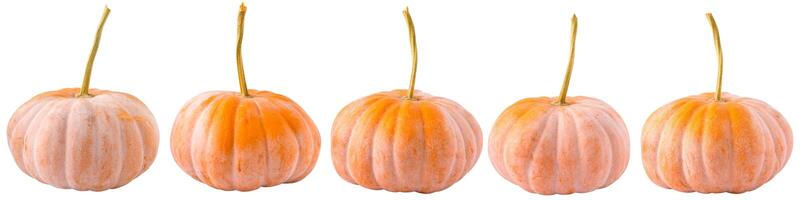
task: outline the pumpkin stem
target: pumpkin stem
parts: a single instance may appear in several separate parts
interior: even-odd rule
[[[407,6],[406,6],[403,12],[408,27],[412,58],[412,68],[410,82],[409,87],[406,98],[409,99],[413,99],[414,93],[418,59],[417,52],[417,48],[415,30],[414,24],[411,15]]]
[[[573,68],[574,63],[575,51],[575,43],[577,34],[578,22],[577,16],[574,13],[572,17],[571,29],[570,52],[569,60],[568,64],[567,69],[558,100],[555,104],[560,105],[567,105],[566,96],[568,89]]]
[[[240,6],[237,23],[237,40],[236,55],[237,67],[240,90],[242,96],[249,97],[249,95],[244,73],[242,57],[242,49],[241,49],[243,37],[244,24],[244,20],[247,9],[243,1]]]
[[[100,22],[97,29],[94,42],[85,70],[81,88],[79,93],[76,97],[92,97],[89,93],[89,87],[90,79],[94,62],[99,46],[104,25],[110,13],[110,9],[106,5]]]
[[[710,13],[706,13],[706,17],[712,29],[715,47],[717,56],[718,66],[718,70],[716,86],[715,101],[722,101],[722,92],[721,85],[722,87],[723,64],[723,56],[720,37],[718,27],[712,13],[708,12]]]

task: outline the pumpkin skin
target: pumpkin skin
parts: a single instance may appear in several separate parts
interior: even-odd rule
[[[720,102],[714,101],[714,92],[679,99],[659,108],[648,119],[644,126],[642,138],[642,157],[645,169],[650,179],[659,186],[685,192],[718,193],[724,192],[739,193],[754,190],[771,179],[783,168],[790,156],[793,141],[790,127],[781,114],[766,103],[756,99],[741,97],[724,93]]]
[[[473,167],[479,156],[482,144],[482,134],[478,124],[471,114],[455,102],[441,97],[432,96],[416,90],[414,99],[404,99],[408,90],[395,90],[373,94],[355,101],[343,108],[336,117],[332,130],[332,159],[337,172],[346,181],[371,189],[382,189],[394,192],[409,192],[430,193],[444,190],[459,180]]]
[[[8,139],[10,149],[19,168],[28,175],[44,183],[60,188],[68,189],[100,191],[120,187],[128,183],[148,169],[154,160],[157,152],[159,137],[156,121],[147,107],[135,97],[125,93],[93,89],[88,92],[94,97],[81,98],[76,97],[80,89],[75,87],[42,93],[34,97],[24,104],[13,114],[8,125]]]
[[[620,177],[626,168],[629,158],[629,136],[624,122],[611,106],[598,99],[580,96],[566,98],[567,105],[555,105],[557,99],[546,97],[528,98],[520,100],[509,107],[498,117],[489,139],[489,155],[495,169],[504,178],[530,192],[548,195],[555,194],[565,194],[589,192],[610,185]]]
[[[244,97],[237,92],[219,91],[206,92],[195,97],[188,101],[177,116],[172,130],[171,147],[174,160],[189,175],[195,179],[217,189],[247,191],[280,184],[297,182],[309,174],[315,165],[319,153],[320,137],[316,125],[300,106],[287,97],[267,91],[248,90],[251,97]]]

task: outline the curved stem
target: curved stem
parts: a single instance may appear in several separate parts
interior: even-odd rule
[[[85,69],[83,81],[79,92],[78,97],[92,97],[89,93],[89,85],[93,66],[94,62],[99,46],[104,25],[110,13],[110,9],[106,6],[103,13],[102,17],[97,29],[93,46]]]
[[[406,98],[409,99],[413,99],[415,87],[415,84],[417,68],[418,59],[417,54],[417,48],[415,30],[414,24],[409,11],[408,7],[405,7],[403,13],[408,26],[410,42],[412,58],[412,68],[410,82],[408,92]]]
[[[715,96],[715,101],[722,101],[722,92],[721,85],[722,87],[723,64],[723,56],[720,37],[717,25],[712,13],[706,13],[707,19],[712,29],[714,40],[717,57],[718,63],[718,70],[716,87]]]
[[[570,51],[570,55],[568,64],[567,69],[558,100],[557,105],[567,105],[566,96],[568,89],[573,68],[574,63],[575,51],[575,42],[577,34],[578,22],[577,16],[574,13],[572,17],[571,32]]]
[[[244,20],[247,9],[243,1],[242,2],[238,16],[237,31],[237,39],[236,56],[238,76],[240,88],[240,92],[242,96],[248,97],[249,95],[244,73],[242,57],[242,49],[241,49],[243,37],[244,25]]]

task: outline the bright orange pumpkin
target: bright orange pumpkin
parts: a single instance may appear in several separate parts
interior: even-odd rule
[[[482,142],[482,135],[479,125],[467,111],[455,102],[441,97],[432,96],[418,91],[414,100],[406,99],[407,90],[396,90],[375,94],[362,98],[346,106],[336,117],[332,130],[332,159],[338,173],[346,181],[372,189],[383,189],[395,192],[414,192],[429,193],[445,189],[459,180],[473,167],[479,156]]]
[[[139,99],[126,93],[101,90],[89,89],[89,85],[93,64],[99,45],[103,27],[111,11],[106,7],[103,14],[85,72],[81,88],[69,88],[41,93],[22,105],[12,116],[7,127],[9,147],[17,164],[23,172],[42,182],[59,188],[100,191],[120,187],[128,183],[148,169],[155,158],[159,141],[158,129],[154,118],[150,111]]]
[[[199,95],[188,102],[179,113],[172,130],[171,146],[174,159],[185,172],[194,178],[215,188],[226,190],[253,190],[258,188],[299,181],[309,174],[316,162],[319,151],[320,139],[318,131],[314,123],[301,107],[285,96],[266,91],[250,90],[248,98],[236,92],[209,92]]]
[[[135,97],[124,93],[99,90],[90,90],[91,97],[77,97],[79,88],[69,88],[56,91],[46,92],[34,97],[19,108],[12,117],[8,126],[8,136],[9,146],[17,164],[25,173],[42,182],[59,188],[100,191],[123,186],[148,169],[155,158],[158,145],[158,131],[156,123],[152,115],[145,105]]]
[[[247,8],[242,2],[238,18],[237,65],[240,87],[240,92],[214,91],[201,94],[188,101],[177,116],[172,129],[171,146],[174,160],[186,173],[195,179],[217,189],[247,191],[280,184],[297,182],[307,176],[314,167],[319,153],[320,137],[316,125],[300,106],[287,97],[267,91],[247,90],[241,53],[244,18]]]
[[[725,192],[739,193],[754,190],[774,177],[788,161],[792,148],[792,133],[788,124],[779,112],[760,100],[723,94],[722,101],[714,101],[714,93],[705,93],[676,100],[660,108],[651,115],[645,124],[642,137],[642,157],[646,171],[651,180],[660,186],[686,192],[718,193]]]
[[[620,177],[626,168],[629,158],[629,139],[625,124],[618,114],[608,105],[600,100],[588,97],[571,97],[566,99],[567,105],[554,105],[557,99],[546,97],[522,99],[505,110],[496,121],[489,139],[489,156],[496,170],[506,179],[528,191],[541,194],[568,194],[576,192],[587,192],[608,186]]]
[[[587,97],[567,97],[566,94],[573,66],[577,28],[577,17],[573,15],[572,22],[572,37],[570,58],[560,96],[556,98],[544,97],[522,99],[509,107],[497,118],[489,139],[489,156],[496,170],[504,178],[530,192],[542,194],[565,194],[589,192],[610,185],[620,177],[626,168],[629,158],[629,139],[626,127],[622,119],[611,106],[598,99]]]
[[[645,170],[649,178],[659,186],[684,192],[719,193],[723,192],[740,193],[754,190],[772,179],[786,164],[791,154],[793,143],[792,132],[786,120],[781,114],[766,103],[756,99],[737,96],[722,92],[721,85],[723,67],[721,46],[718,29],[712,14],[707,12],[707,18],[712,28],[718,59],[718,71],[716,92],[691,96],[679,99],[661,107],[649,116],[644,126],[642,136],[642,158]]]

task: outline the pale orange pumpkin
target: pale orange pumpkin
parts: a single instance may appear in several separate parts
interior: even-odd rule
[[[417,61],[417,50],[413,22],[407,8],[403,12],[409,29],[412,52],[412,72],[409,90],[397,90],[376,93],[352,102],[341,110],[335,119],[332,130],[332,159],[337,172],[346,181],[371,189],[382,189],[395,192],[411,192],[430,193],[446,189],[462,178],[474,165],[478,158],[481,150],[482,138],[480,127],[471,114],[455,102],[445,98],[433,96],[414,90]]]
[[[375,94],[362,98],[346,106],[336,117],[332,130],[332,159],[338,173],[346,181],[372,189],[383,189],[396,192],[414,192],[429,193],[445,189],[459,180],[473,167],[479,156],[482,143],[482,134],[479,126],[471,114],[455,102],[441,97],[432,96],[418,91],[413,99],[406,99],[407,90],[396,90]]]
[[[42,182],[59,188],[100,191],[119,187],[128,183],[148,169],[156,157],[159,138],[158,130],[155,119],[149,110],[139,99],[126,93],[89,89],[89,82],[93,63],[98,47],[102,29],[110,11],[106,7],[97,33],[94,46],[87,65],[82,88],[70,88],[47,92],[37,95],[21,106],[12,116],[7,127],[9,147],[19,168],[30,176]]]
[[[546,97],[522,99],[505,110],[496,121],[489,139],[488,149],[490,158],[495,168],[501,176],[528,191],[541,194],[564,194],[588,192],[608,186],[620,177],[626,168],[629,158],[629,137],[623,120],[610,106],[600,100],[588,97],[571,97],[566,99],[567,105],[553,105],[558,99]]]
[[[523,99],[508,107],[497,119],[489,139],[489,156],[497,172],[506,179],[528,191],[541,194],[564,194],[588,192],[610,185],[620,177],[626,168],[629,158],[629,139],[626,127],[622,119],[611,106],[598,99],[587,97],[567,97],[566,94],[573,65],[575,40],[577,29],[577,17],[573,16],[573,27],[570,60],[560,97],[555,98],[543,97]]]
[[[79,93],[79,88],[69,88],[40,94],[28,101],[15,112],[8,125],[8,139],[10,148],[18,166],[27,174],[42,182],[61,188],[99,191],[119,187],[126,184],[145,171],[155,159],[158,143],[158,131],[156,123],[152,115],[145,105],[135,97],[124,93],[99,90],[90,90],[91,98],[76,97]]]
[[[792,150],[793,142],[791,130],[787,122],[779,112],[764,102],[759,100],[722,93],[721,87],[722,67],[722,54],[718,30],[712,14],[708,12],[707,16],[712,28],[719,61],[716,92],[681,98],[663,106],[650,115],[644,126],[642,136],[642,158],[645,170],[649,178],[659,186],[685,192],[718,193],[724,192],[739,193],[754,190],[770,180],[782,169],[789,159]]]
[[[244,16],[247,8],[241,4],[238,20],[237,65],[239,74],[240,92],[214,91],[201,94],[188,101],[175,119],[171,137],[171,147],[174,160],[186,173],[195,179],[217,189],[245,191],[299,181],[308,175],[314,167],[319,153],[320,137],[316,125],[300,106],[287,97],[267,91],[247,90],[241,55]]]

